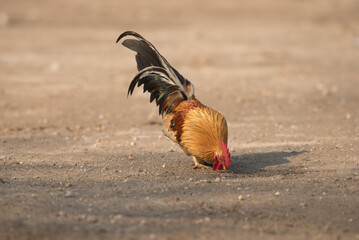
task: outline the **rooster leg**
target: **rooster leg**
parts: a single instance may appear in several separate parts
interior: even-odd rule
[[[209,166],[207,166],[199,163],[196,157],[192,156],[192,157],[194,164],[194,168],[193,166],[194,169],[201,168],[212,168]]]

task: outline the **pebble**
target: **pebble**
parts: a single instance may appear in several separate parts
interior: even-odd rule
[[[278,191],[274,193],[276,194],[274,195],[279,196],[280,194],[280,192]]]
[[[238,198],[240,200],[244,200],[244,199],[243,195],[239,195]]]
[[[308,205],[305,203],[300,203],[300,205],[303,209],[304,208]]]
[[[218,176],[215,180],[215,182],[220,182],[220,178]]]
[[[120,214],[114,216],[113,217],[110,221],[111,224],[115,224],[117,220],[121,219],[123,216]]]
[[[87,222],[91,223],[95,223],[98,222],[98,218],[97,220],[96,216],[90,215],[91,216],[87,216],[87,220],[86,218]]]
[[[76,217],[76,219],[77,221],[81,221],[85,219],[86,217],[87,216],[83,214]]]
[[[71,191],[66,191],[65,196],[66,197],[74,197],[75,196],[73,192]]]

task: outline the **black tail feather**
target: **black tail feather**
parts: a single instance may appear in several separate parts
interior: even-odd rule
[[[125,37],[130,36],[134,37],[136,39],[125,39],[121,44],[137,53],[136,56],[137,67],[139,71],[131,82],[128,91],[128,95],[132,95],[133,91],[137,84],[138,88],[143,84],[144,93],[146,91],[150,92],[150,103],[156,98],[156,103],[159,107],[159,113],[162,114],[170,112],[173,107],[182,101],[192,99],[194,96],[194,88],[192,84],[174,69],[152,44],[137,33],[132,31],[128,31],[121,34],[117,39],[116,43]]]

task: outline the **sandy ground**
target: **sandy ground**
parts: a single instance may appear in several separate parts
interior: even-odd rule
[[[34,0],[30,1],[0,1],[0,239],[359,239],[359,4],[356,0],[332,1],[201,1],[87,1],[47,1]],[[190,158],[186,157],[178,147],[162,136],[160,121],[154,104],[148,104],[149,96],[139,90],[127,100],[127,88],[136,71],[134,54],[114,41],[124,30],[136,30],[149,39],[174,66],[195,85],[197,98],[225,115],[229,124],[229,146],[233,157],[230,169],[221,173],[206,169],[194,169]]]

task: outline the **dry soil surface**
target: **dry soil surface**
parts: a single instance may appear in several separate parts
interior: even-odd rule
[[[42,0],[22,1],[13,0],[0,2],[0,239],[359,239],[359,4],[357,0],[279,1],[128,1]],[[176,68],[195,85],[197,99],[223,113],[229,123],[229,144],[233,164],[227,171],[217,172],[207,169],[193,169],[193,163],[174,143],[162,136],[160,118],[154,105],[149,103],[149,96],[138,89],[127,99],[127,88],[136,71],[134,53],[115,43],[116,37],[125,30],[136,30],[149,39]]]

